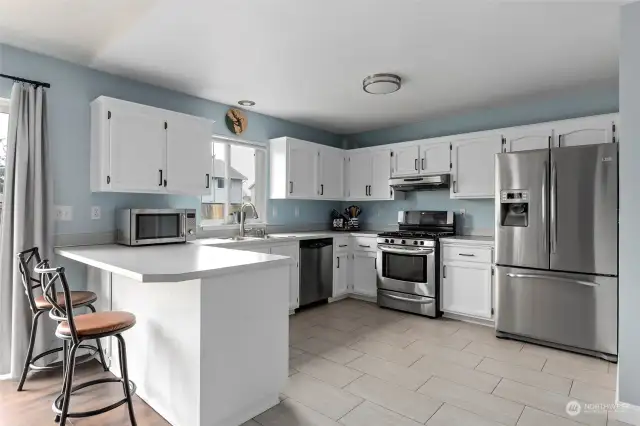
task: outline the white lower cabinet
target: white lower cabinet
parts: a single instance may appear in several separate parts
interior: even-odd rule
[[[338,253],[334,255],[333,288],[333,298],[343,296],[349,293],[350,273],[350,261],[348,253]]]
[[[376,268],[377,256],[376,252],[355,251],[353,254],[352,270],[353,280],[353,293],[370,297],[377,297],[377,279]]]
[[[493,284],[492,247],[470,247],[462,245],[445,245],[443,249],[443,258],[441,270],[441,308],[443,312],[483,319],[493,319]]]

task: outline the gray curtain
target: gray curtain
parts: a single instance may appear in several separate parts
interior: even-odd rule
[[[21,373],[28,345],[31,315],[18,267],[16,253],[38,245],[43,259],[52,259],[53,247],[52,183],[49,156],[46,114],[46,93],[43,88],[15,82],[12,90],[8,133],[6,171],[0,240],[0,375],[7,375],[16,379]],[[45,315],[41,320],[34,353],[38,353],[52,344],[52,322]]]

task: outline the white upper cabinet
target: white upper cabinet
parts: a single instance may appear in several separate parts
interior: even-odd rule
[[[546,149],[550,148],[550,144],[553,139],[553,126],[544,124],[546,125],[523,126],[504,130],[504,140],[505,144],[503,148],[503,152],[514,152],[541,149]]]
[[[211,194],[211,187],[214,182],[211,175],[212,171],[211,163],[212,159],[211,138],[213,129],[211,121],[195,117],[182,116],[169,119],[167,129],[167,169],[166,173],[167,185],[167,191],[171,193],[191,195]]]
[[[553,147],[564,147],[608,143],[613,143],[617,141],[617,136],[616,131],[619,118],[619,114],[609,114],[561,121],[553,123],[555,136]]]
[[[344,162],[344,151],[340,149],[320,146],[319,151],[319,183],[318,194],[321,198],[339,200],[344,198],[344,171],[345,167]]]
[[[444,174],[450,172],[451,152],[451,145],[449,141],[433,141],[435,142],[425,143],[420,145],[420,160],[418,165],[420,170],[420,174],[424,175],[429,174]]]
[[[270,147],[270,188],[271,198],[282,199],[291,198],[314,199],[319,198],[318,168],[318,160],[319,156],[318,145],[304,141],[286,137],[271,140]]]
[[[348,172],[347,197],[354,200],[359,199],[364,199],[368,197],[368,188],[371,183],[372,177],[372,159],[373,155],[371,150],[359,150],[348,153],[347,168]]]
[[[419,145],[415,144],[415,145],[402,146],[398,147],[393,150],[394,155],[392,160],[393,166],[392,176],[395,177],[414,176],[420,173],[419,165],[420,149]]]
[[[396,194],[390,187],[389,183],[391,164],[391,149],[387,148],[377,148],[352,150],[347,152],[347,200],[354,201],[392,200],[404,196]]]
[[[451,198],[494,198],[495,154],[502,152],[502,136],[498,134],[487,134],[480,136],[471,136],[467,139],[452,141],[452,150],[451,155],[452,169]]]
[[[169,193],[198,195],[207,193],[207,174],[210,170],[212,121],[107,97],[99,97],[91,103],[91,191],[147,193]]]
[[[371,172],[371,178],[369,190],[369,198],[379,200],[392,199],[393,193],[389,185],[390,171],[391,149],[380,149],[372,151]]]

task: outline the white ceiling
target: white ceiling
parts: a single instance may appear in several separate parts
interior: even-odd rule
[[[255,111],[339,133],[352,133],[418,121],[445,113],[493,105],[514,98],[618,77],[619,1],[597,2],[512,2],[401,0],[259,0],[246,1],[198,0],[118,0],[98,1],[76,0],[0,0],[0,42],[6,43],[227,104],[234,104],[242,98],[256,101]],[[375,72],[394,72],[403,78],[403,89],[391,95],[368,95],[360,88],[363,77]]]

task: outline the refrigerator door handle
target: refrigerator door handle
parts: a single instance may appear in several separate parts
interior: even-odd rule
[[[511,273],[507,273],[507,276],[514,278],[522,278],[541,279],[545,279],[559,281],[575,283],[586,286],[593,287],[597,287],[600,285],[597,283],[569,278],[540,274],[531,274]]]
[[[550,217],[551,225],[550,223],[551,252],[556,254],[557,238],[557,173],[555,160],[551,166],[551,174],[550,209]]]
[[[542,189],[541,208],[541,215],[542,223],[544,228],[544,232],[542,232],[542,247],[547,247],[547,240],[546,242],[548,232],[546,224],[546,211],[547,207],[546,203],[547,195],[547,174],[548,170],[546,160],[543,163]]]

